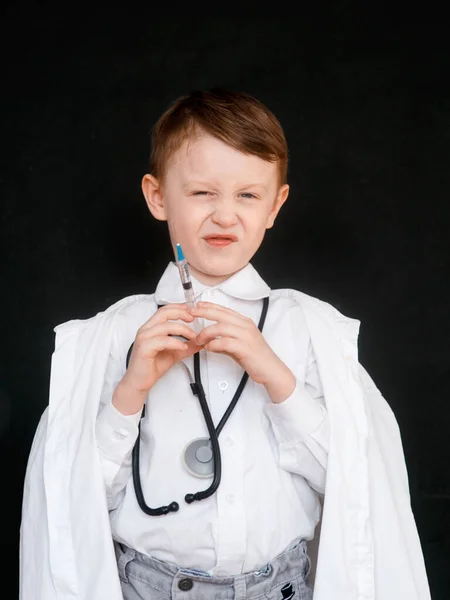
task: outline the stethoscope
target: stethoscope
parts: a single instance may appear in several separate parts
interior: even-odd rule
[[[201,381],[200,368],[200,351],[194,354],[194,371],[195,381],[193,381],[189,368],[181,361],[188,374],[191,390],[198,398],[208,430],[209,438],[197,438],[191,441],[185,448],[183,456],[185,466],[189,473],[200,478],[205,478],[213,476],[213,481],[207,489],[194,494],[190,493],[185,495],[185,502],[189,504],[208,498],[216,492],[221,480],[221,455],[218,437],[229,418],[243,391],[249,377],[247,372],[244,373],[232,400],[216,428],[215,428]],[[162,506],[158,508],[150,508],[145,501],[142,488],[140,474],[140,444],[141,422],[145,415],[145,406],[144,404],[138,428],[138,435],[132,453],[132,472],[134,488],[139,506],[145,514],[152,516],[158,516],[178,511],[180,505],[175,501],[166,506]],[[265,297],[258,327],[259,331],[262,332],[266,318],[270,298]],[[126,362],[127,369],[133,345],[128,350]],[[162,306],[158,304],[158,309]]]

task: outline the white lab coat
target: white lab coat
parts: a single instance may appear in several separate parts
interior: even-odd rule
[[[330,445],[322,519],[310,548],[315,577],[314,600],[429,600],[430,595],[420,543],[411,507],[407,474],[398,426],[391,409],[363,367],[358,363],[357,344],[360,321],[345,317],[329,304],[295,290],[294,297],[303,310],[317,361],[330,421]],[[153,311],[157,308],[152,295],[125,298],[91,319],[70,321],[56,327],[56,342],[52,362],[49,405],[41,418],[31,450],[25,479],[20,547],[20,600],[122,600],[117,572],[102,474],[94,430],[104,375],[117,316],[136,302],[149,302]]]

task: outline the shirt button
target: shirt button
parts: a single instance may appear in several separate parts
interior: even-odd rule
[[[210,296],[215,297],[218,295],[218,290],[214,289],[213,289],[211,290],[210,291]]]
[[[232,504],[234,503],[235,497],[233,494],[228,494],[226,497],[227,502],[231,505]]]
[[[113,432],[113,437],[117,440],[122,440],[127,438],[129,434],[129,433],[126,429],[122,428]]]
[[[229,436],[228,438],[226,438],[225,442],[226,446],[230,447],[233,446],[234,442],[233,441]]]
[[[187,578],[183,578],[178,582],[178,586],[180,590],[184,591],[188,591],[192,589],[193,587],[193,583],[192,579]]]
[[[228,382],[226,381],[220,381],[218,385],[220,390],[223,391],[225,391],[228,387]]]

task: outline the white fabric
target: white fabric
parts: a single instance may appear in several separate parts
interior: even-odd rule
[[[294,299],[302,310],[309,333],[323,387],[330,427],[330,438],[323,510],[317,554],[312,556],[316,569],[314,600],[428,600],[430,595],[420,543],[410,504],[407,474],[398,427],[393,413],[366,371],[358,362],[357,341],[360,322],[344,316],[329,304],[295,290],[276,290],[276,294]],[[52,361],[49,407],[45,411],[37,430],[30,455],[25,482],[21,531],[21,600],[122,600],[113,547],[105,489],[95,435],[95,424],[114,333],[125,312],[138,312],[143,305],[156,307],[154,296],[141,295],[126,298],[91,319],[66,323],[56,328],[56,346]]]
[[[295,538],[312,539],[320,514],[321,506],[315,490],[324,493],[329,431],[321,384],[303,313],[295,300],[271,291],[250,265],[215,289],[206,288],[192,278],[197,300],[212,301],[244,315],[258,324],[263,304],[261,298],[270,295],[269,308],[263,331],[264,336],[274,351],[290,368],[297,377],[297,386],[286,400],[279,404],[272,404],[264,386],[248,380],[243,394],[220,435],[222,466],[222,479],[218,491],[207,499],[189,506],[184,503],[184,494],[208,488],[211,481],[198,479],[187,472],[181,459],[185,446],[195,438],[209,436],[197,398],[192,394],[187,373],[181,364],[175,366],[152,388],[147,402],[146,415],[141,424],[140,472],[144,496],[148,505],[155,507],[178,501],[181,509],[162,518],[148,517],[138,506],[131,475],[131,453],[137,436],[140,413],[125,417],[111,405],[112,392],[124,374],[129,340],[136,335],[137,312],[130,318],[123,317],[115,332],[101,400],[104,405],[97,420],[96,433],[107,491],[113,538],[135,550],[182,567],[199,569],[220,576],[241,574],[262,568],[285,549]],[[202,350],[200,354],[201,379],[216,427],[231,401],[245,371],[231,357]],[[177,267],[171,262],[157,286],[156,296],[164,299],[161,304],[179,301],[180,278]],[[183,361],[193,377],[193,356]],[[145,319],[153,304],[148,302],[140,318]],[[200,329],[210,324],[199,319]]]

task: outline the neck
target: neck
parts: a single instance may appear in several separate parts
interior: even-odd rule
[[[220,275],[214,275],[209,273],[205,273],[196,269],[196,268],[189,264],[189,270],[192,276],[196,278],[200,283],[209,287],[214,287],[220,284],[228,279],[237,272],[237,271],[226,274]]]

